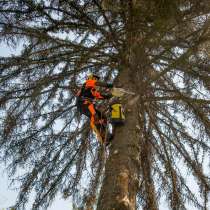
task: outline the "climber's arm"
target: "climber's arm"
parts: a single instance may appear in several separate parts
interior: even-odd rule
[[[98,81],[94,84],[97,86],[108,88],[113,88],[113,84],[100,81]]]

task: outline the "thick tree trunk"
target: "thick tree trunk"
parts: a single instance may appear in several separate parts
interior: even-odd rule
[[[102,186],[98,203],[97,210],[136,210],[136,196],[138,188],[139,154],[140,152],[138,144],[139,141],[138,136],[138,130],[137,103],[135,103],[130,106],[128,104],[126,111],[126,120],[125,125],[116,128],[115,135],[112,145],[110,149],[110,154],[105,167],[105,175]],[[134,77],[130,73],[132,72],[126,69],[121,74],[119,79],[123,86],[128,88],[133,91],[134,87],[131,85],[134,84]],[[132,96],[130,99],[133,100]]]
[[[137,101],[139,100],[139,96],[130,96],[122,102],[124,106],[126,106],[125,112],[126,120],[124,125],[116,128],[114,137],[112,145],[110,149],[109,159],[107,160],[105,168],[105,173],[100,194],[98,201],[97,210],[136,210],[136,197],[139,185],[139,170],[140,145],[139,124],[138,111],[139,109]],[[129,23],[127,26],[127,47],[124,62],[126,63],[122,66],[123,70],[119,72],[118,82],[124,88],[134,92],[138,92],[138,87],[137,83],[140,81],[136,77],[136,70],[137,65],[135,61],[133,62],[135,56],[133,50],[133,42],[134,36],[132,30],[132,19],[131,17]],[[132,11],[131,5],[128,3],[128,8],[130,14]],[[129,16],[132,17],[131,13]]]
[[[138,24],[139,19],[138,6],[135,1],[127,1],[128,21],[125,27],[127,32],[126,37],[127,44],[124,60],[125,64],[122,65],[123,70],[119,72],[118,82],[125,88],[136,93],[136,96],[130,96],[122,103],[126,108],[125,113],[126,117],[126,121],[124,126],[116,128],[115,135],[110,151],[109,158],[106,163],[104,179],[98,201],[97,210],[136,210],[136,198],[139,187],[139,178],[141,172],[141,177],[144,177],[148,175],[145,186],[147,203],[152,202],[151,205],[147,205],[147,207],[153,207],[149,210],[157,210],[154,185],[151,181],[151,164],[149,170],[146,164],[151,162],[149,155],[146,151],[146,156],[142,155],[142,151],[144,148],[142,144],[144,137],[143,133],[145,124],[144,109],[144,100],[146,92],[147,92],[145,84],[149,73],[148,69],[150,68],[147,62],[147,58],[143,44],[144,34],[136,30],[136,24]],[[146,161],[140,168],[140,163],[144,158]],[[148,195],[152,192],[151,196]],[[141,156],[141,161],[139,160]]]

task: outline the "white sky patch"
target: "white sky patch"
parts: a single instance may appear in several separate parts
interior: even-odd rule
[[[67,32],[47,32],[51,37],[58,38],[62,40],[71,41],[73,41],[75,38],[75,33],[71,31]]]
[[[13,189],[17,186],[12,186],[11,188],[10,184],[11,180],[9,180],[9,178],[5,170],[6,166],[5,165],[1,163],[0,166],[0,210],[2,210],[14,205],[18,194],[18,190]],[[70,198],[69,198],[65,200],[63,199],[60,193],[59,192],[54,201],[48,209],[49,210],[56,210],[60,209],[65,210],[72,210],[72,202]],[[5,57],[13,55],[16,55],[20,54],[22,47],[23,43],[20,42],[16,47],[12,46],[8,47],[6,43],[2,42],[1,41],[0,50],[0,56]],[[35,196],[33,192],[32,194],[29,200],[30,200],[26,207],[26,209],[30,209],[30,207]],[[19,169],[18,172],[19,173],[23,172],[25,170]],[[1,115],[0,118],[1,120]]]
[[[13,55],[17,55],[20,54],[22,47],[23,42],[22,45],[20,42],[16,47],[12,46],[8,46],[5,42],[0,42],[0,55],[1,57],[5,57]]]

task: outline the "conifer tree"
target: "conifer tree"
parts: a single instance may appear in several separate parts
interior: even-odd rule
[[[157,210],[161,204],[160,199],[165,198],[171,210],[191,209],[188,205],[207,210],[210,187],[209,175],[210,131],[210,96],[210,5],[208,0],[171,0],[71,0],[67,1],[51,0],[2,0],[0,4],[0,41],[10,47],[22,49],[19,54],[0,57],[0,135],[1,161],[7,161],[9,176],[20,183],[19,194],[15,209],[24,209],[31,192],[36,191],[32,210],[46,209],[60,191],[65,198],[72,196],[75,208],[106,210],[132,210],[136,209]],[[122,87],[127,90],[135,92],[135,96],[126,95],[121,99],[125,110],[126,120],[124,126],[117,127],[113,141],[107,153],[108,157],[105,161],[104,150],[90,130],[88,119],[78,114],[75,105],[75,91],[90,72],[100,74],[104,81],[113,82],[116,87]],[[189,180],[199,186],[199,192],[195,192]],[[24,171],[21,177],[17,175],[23,167]]]

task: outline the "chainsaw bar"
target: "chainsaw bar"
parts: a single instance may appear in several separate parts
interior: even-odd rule
[[[131,91],[126,90],[122,88],[113,88],[112,91],[112,95],[118,97],[122,97],[124,94],[135,95],[135,93]]]

